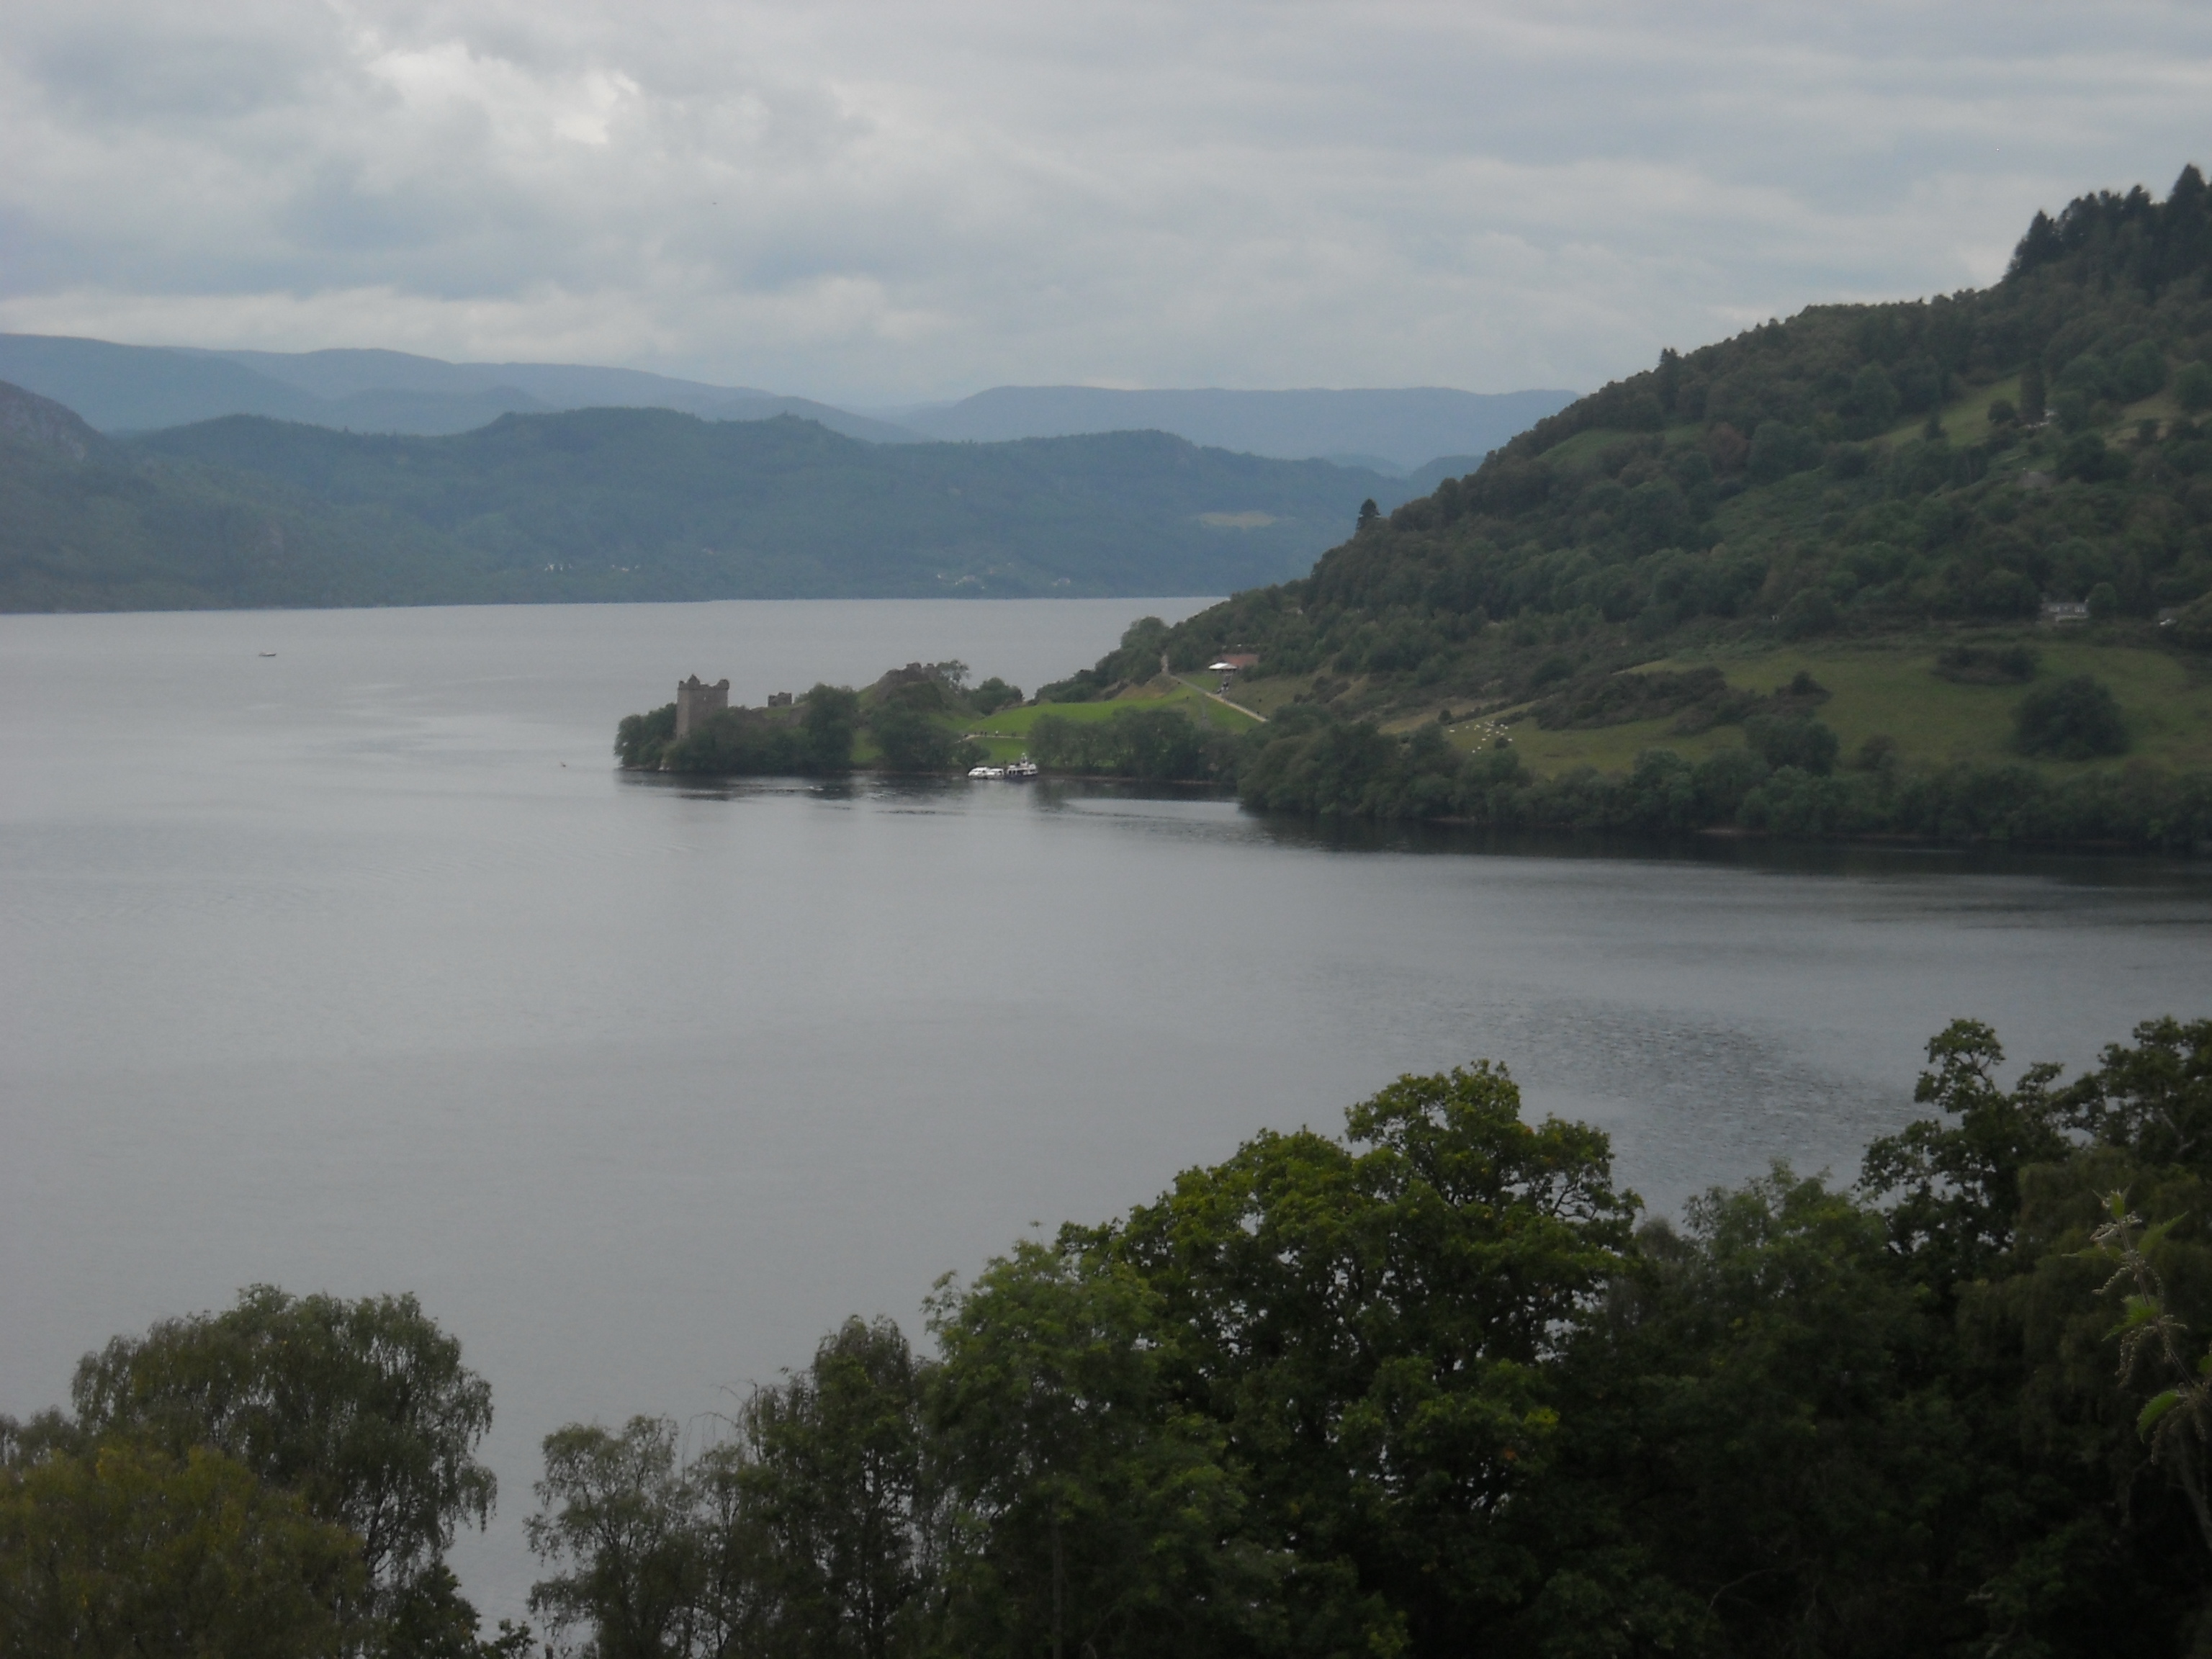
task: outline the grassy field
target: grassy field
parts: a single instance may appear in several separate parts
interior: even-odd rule
[[[1806,671],[1833,694],[1819,715],[1838,732],[1846,758],[1869,737],[1886,736],[1896,742],[1899,761],[1912,766],[2012,761],[2013,711],[2031,686],[1959,684],[1931,672],[1937,651],[1959,636],[1929,635],[1863,644],[1829,641],[1731,654],[1680,658],[1650,667],[1679,669],[1708,662],[1720,668],[1732,685],[1764,693]],[[2092,675],[2110,686],[2125,712],[2133,741],[2130,757],[2180,770],[2212,769],[2212,672],[2160,650],[2047,629],[1991,632],[1986,643],[2029,642],[2041,655],[2038,685],[2080,674]],[[1665,747],[1692,759],[1742,742],[1741,727],[1723,726],[1693,737],[1675,734],[1671,718],[1583,731],[1546,732],[1524,719],[1510,728],[1525,764],[1547,774],[1586,764],[1607,770],[1626,769],[1644,749]],[[1454,741],[1468,749],[1487,744],[1494,733],[1474,721],[1453,727]],[[2038,762],[2039,768],[2056,775],[2102,763]]]
[[[1206,696],[1202,686],[1191,681],[1157,679],[1112,700],[1079,703],[1030,705],[1006,709],[975,721],[967,732],[988,750],[994,763],[1012,760],[1025,752],[1029,732],[1038,719],[1052,715],[1079,723],[1107,720],[1121,710],[1131,708],[1177,708],[1187,712],[1201,724],[1232,732],[1248,729],[1255,723],[1252,719]]]

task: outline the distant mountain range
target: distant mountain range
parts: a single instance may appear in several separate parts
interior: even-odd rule
[[[1437,387],[1376,390],[1125,390],[1065,386],[994,388],[950,404],[894,411],[899,423],[939,440],[986,441],[1135,429],[1169,431],[1198,444],[1281,459],[1320,458],[1391,474],[1409,472],[1445,457],[1455,465],[1430,482],[1471,471],[1489,451],[1574,401],[1573,392],[1538,390],[1490,395]]]
[[[62,404],[109,435],[144,432],[233,415],[255,415],[356,432],[440,435],[476,429],[506,414],[541,414],[595,407],[662,408],[718,420],[758,420],[793,414],[866,442],[998,441],[1144,429],[1170,433],[1195,444],[1283,459],[1324,459],[1391,476],[1418,473],[1425,489],[1472,469],[1489,450],[1573,399],[1565,391],[1479,394],[1443,388],[1356,391],[1120,391],[1077,386],[994,388],[955,404],[867,414],[752,388],[718,386],[627,369],[539,363],[454,363],[391,350],[336,349],[298,354],[137,346],[66,337],[0,334],[0,379]]]
[[[996,443],[868,444],[798,417],[717,422],[656,408],[504,416],[476,431],[442,436],[367,435],[259,416],[231,416],[118,441],[101,434],[60,404],[0,383],[0,611],[52,611],[806,597],[1176,594],[1231,592],[1298,574],[1351,532],[1363,497],[1391,507],[1408,496],[1407,483],[1359,469],[1237,454],[1152,431]]]
[[[793,414],[858,440],[911,443],[920,434],[811,400],[744,388],[718,386],[627,369],[545,364],[456,364],[394,351],[338,349],[296,354],[144,347],[65,337],[0,335],[0,379],[60,403],[109,434],[149,431],[233,415],[255,415],[351,431],[435,435],[472,430],[508,413],[547,413],[590,407],[669,408],[715,420],[760,420]]]

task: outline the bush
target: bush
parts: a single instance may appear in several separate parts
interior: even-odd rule
[[[1826,593],[1816,589],[1806,589],[1794,597],[1780,614],[1780,624],[1784,637],[1795,641],[1832,631],[1838,625],[1839,613],[1834,600]]]
[[[2015,746],[2021,753],[2075,761],[2124,753],[2130,744],[2125,724],[2117,699],[2104,684],[2088,676],[2077,676],[2030,692],[2014,711]]]
[[[886,769],[902,772],[942,772],[954,769],[957,737],[925,711],[912,707],[892,705],[878,708],[869,717],[868,729],[882,755]]]
[[[2116,395],[2124,402],[2133,402],[2152,396],[2165,386],[2167,375],[2164,355],[2154,343],[2145,339],[2130,349],[2120,356],[2113,373]]]
[[[1745,722],[1746,745],[1759,755],[1770,769],[1796,768],[1813,776],[1826,776],[1833,770],[1839,749],[1839,739],[1833,729],[1814,718],[1794,715],[1754,715]]]
[[[2092,483],[2125,479],[2131,470],[2127,457],[2110,449],[2100,434],[2084,431],[2067,443],[2057,462],[2057,476]]]
[[[982,682],[967,694],[969,702],[977,714],[988,715],[1006,708],[1019,704],[1024,700],[1020,688],[1010,684],[1000,677],[994,676]]]
[[[626,715],[619,723],[614,750],[624,769],[652,769],[659,766],[665,749],[673,741],[677,711],[677,704],[671,702],[647,714]]]
[[[2193,416],[2212,410],[2212,367],[2201,360],[2184,366],[2174,376],[2173,392],[2176,401],[2184,410]]]
[[[2039,655],[2029,647],[2018,644],[2002,647],[1960,645],[1946,648],[1938,654],[1932,671],[1937,677],[1958,683],[1987,684],[2024,684],[2035,678],[2039,665]]]
[[[1811,430],[1777,422],[1760,422],[1753,434],[1749,452],[1748,475],[1754,483],[1766,483],[1820,465],[1823,449],[1816,434]]]

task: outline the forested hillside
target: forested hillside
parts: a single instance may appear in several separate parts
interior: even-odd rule
[[[0,384],[0,610],[37,611],[753,598],[1180,593],[1230,591],[1300,569],[1351,526],[1363,497],[1394,489],[1377,475],[1316,462],[1285,462],[1204,449],[1155,432],[998,444],[870,445],[794,418],[715,422],[659,410],[606,409],[504,419],[472,433],[442,438],[376,437],[243,416],[112,442],[50,400]]]
[[[1127,433],[991,445],[869,445],[796,419],[714,422],[660,410],[599,410],[505,419],[474,432],[441,438],[375,437],[242,417],[152,434],[133,446],[141,453],[270,477],[341,508],[425,533],[498,570],[518,597],[611,599],[1221,592],[1297,569],[1351,526],[1363,495],[1388,486],[1379,477],[1318,463],[1276,461],[1200,448],[1162,434]]]
[[[503,597],[504,585],[489,570],[425,531],[337,512],[298,491],[270,481],[209,469],[157,465],[101,436],[64,407],[0,382],[0,611],[87,611],[471,602]]]
[[[1264,712],[1298,709],[1273,732],[1307,746],[1239,771],[1273,805],[1673,826],[1730,822],[1766,770],[1820,774],[1830,790],[1867,796],[1812,815],[1837,827],[1920,830],[1948,808],[1899,817],[1884,791],[1926,769],[2020,757],[2011,794],[2065,781],[2051,770],[2132,751],[2191,771],[2212,764],[2204,692],[2212,624],[2212,197],[2193,166],[2161,203],[2142,189],[2087,197],[2034,222],[1996,287],[1905,304],[1821,306],[1660,362],[1535,424],[1468,475],[1364,523],[1304,579],[1241,594],[1082,677],[1093,686],[1136,675],[1159,648],[1188,672],[1227,652],[1257,654],[1237,695]],[[1612,798],[1589,778],[1545,805],[1526,789],[1585,759],[1626,769],[1635,748],[1539,738],[1539,732],[1609,727],[1702,764],[1723,727],[1748,738],[1707,788],[1680,784],[1664,809]],[[1864,740],[1809,769],[1779,739],[1761,750],[1747,719],[1786,716],[1856,730]],[[2070,697],[2096,732],[2040,742],[2029,702],[2080,679]],[[1361,740],[1358,763],[1306,763],[1363,722],[1400,732],[1398,750]],[[1770,707],[1773,684],[1808,670],[1821,695]],[[1413,721],[1435,721],[1421,763],[1406,746]],[[2072,603],[2087,617],[2055,633],[2045,608]],[[1824,775],[1860,762],[1859,783]]]

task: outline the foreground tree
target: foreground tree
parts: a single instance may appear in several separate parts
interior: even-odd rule
[[[362,1578],[358,1540],[340,1528],[316,1518],[297,1495],[269,1488],[242,1463],[202,1446],[179,1455],[143,1442],[116,1439],[75,1452],[52,1449],[0,1473],[0,1651],[13,1659],[318,1659],[350,1648],[361,1632],[348,1629],[340,1611],[354,1602]]]
[[[1552,1460],[1559,1425],[1551,1369],[1603,1285],[1624,1267],[1637,1199],[1612,1187],[1606,1137],[1580,1125],[1522,1121],[1518,1091],[1504,1072],[1483,1065],[1440,1076],[1405,1078],[1347,1114],[1348,1146],[1311,1133],[1260,1136],[1223,1165],[1185,1174],[1170,1194],[1101,1239],[1160,1296],[1164,1322],[1191,1334],[1165,1357],[1185,1407],[1222,1426],[1230,1465],[1249,1470],[1255,1535],[1295,1562],[1285,1599],[1295,1649],[1446,1651],[1473,1641],[1534,1589],[1537,1571],[1517,1528],[1520,1507]]]
[[[462,1364],[459,1341],[443,1333],[412,1297],[295,1297],[266,1285],[249,1288],[230,1310],[164,1322],[140,1338],[119,1337],[81,1363],[71,1390],[80,1431],[94,1442],[122,1435],[143,1438],[181,1457],[194,1448],[211,1448],[243,1466],[268,1486],[296,1494],[310,1515],[349,1531],[359,1541],[363,1617],[375,1624],[400,1619],[412,1596],[447,1603],[455,1596],[442,1559],[461,1524],[485,1525],[495,1498],[495,1478],[473,1455],[492,1419],[489,1385]]]

